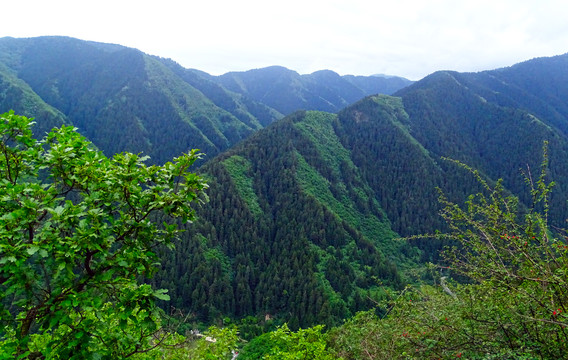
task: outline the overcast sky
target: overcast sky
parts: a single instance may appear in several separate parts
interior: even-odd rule
[[[214,75],[280,64],[302,74],[329,68],[341,74],[369,75],[379,73],[401,76],[417,80],[437,70],[477,71],[498,68],[536,57],[568,53],[568,3],[564,0],[385,0],[200,0],[173,1],[167,0],[96,0],[49,0],[13,0],[2,4],[2,19],[0,23],[0,36],[25,37],[48,35],[64,35],[86,40],[114,43],[140,49],[147,53],[173,59],[184,67],[200,69]]]

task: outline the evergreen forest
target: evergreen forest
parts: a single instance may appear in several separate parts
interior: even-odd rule
[[[299,359],[456,359],[562,359],[567,352],[568,261],[566,223],[568,216],[568,55],[535,59],[508,67],[475,73],[438,71],[415,83],[402,78],[342,76],[326,69],[305,76],[279,66],[214,76],[130,48],[60,37],[0,38],[0,112],[2,116],[2,189],[0,260],[1,317],[0,344],[21,358],[140,358]],[[60,260],[61,249],[43,248],[42,239],[79,239],[75,260]],[[33,293],[52,293],[45,302],[23,301]],[[20,256],[30,275],[16,278]],[[23,215],[17,203],[34,210]],[[122,332],[101,334],[104,327]]]

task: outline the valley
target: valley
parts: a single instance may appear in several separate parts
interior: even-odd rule
[[[464,204],[471,194],[483,193],[489,187],[502,186],[504,195],[518,198],[518,222],[533,209],[546,212],[546,225],[561,235],[568,215],[568,55],[536,59],[504,68],[473,73],[438,71],[416,82],[401,78],[341,76],[327,69],[304,76],[279,66],[214,76],[126,47],[55,37],[20,39],[0,38],[0,114],[11,110],[35,119],[34,133],[40,137],[54,126],[72,125],[108,157],[126,151],[149,156],[151,164],[163,164],[194,147],[206,155],[191,168],[206,180],[208,201],[195,207],[197,217],[175,241],[175,250],[158,249],[160,260],[155,276],[144,281],[159,289],[167,289],[170,300],[159,304],[168,312],[173,309],[190,316],[189,324],[199,327],[229,323],[238,324],[241,338],[251,342],[285,322],[292,331],[324,324],[337,345],[343,336],[355,338],[352,327],[378,331],[379,322],[371,316],[385,317],[409,286],[439,286],[440,277],[454,276],[451,285],[463,299],[460,274],[445,271],[450,261],[440,254],[444,247],[458,245],[457,238],[420,236],[456,230],[442,215],[446,203]],[[536,185],[543,160],[543,144],[547,149],[546,177],[555,182],[552,193],[539,197],[543,190]],[[430,288],[422,290],[444,311],[456,305]],[[558,272],[558,284],[565,282],[565,273]],[[554,320],[565,327],[565,317]],[[342,357],[358,358],[338,350]],[[474,174],[460,163],[479,171]],[[553,255],[564,260],[565,253]],[[430,264],[441,266],[433,272]]]

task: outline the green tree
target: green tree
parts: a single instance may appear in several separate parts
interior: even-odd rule
[[[337,359],[328,351],[325,336],[322,332],[323,325],[318,325],[304,329],[300,329],[296,332],[292,332],[286,323],[270,334],[271,348],[262,358],[267,360],[274,359],[311,359],[328,360]]]
[[[462,164],[458,164],[470,171],[485,190],[469,197],[464,206],[453,203],[442,194],[440,198],[443,207],[441,213],[451,231],[435,236],[454,242],[444,253],[445,264],[433,266],[437,287],[423,285],[416,288],[410,288],[391,298],[383,305],[386,315],[380,319],[372,312],[358,314],[339,329],[332,330],[328,338],[333,351],[346,359],[376,358],[454,359],[459,357],[477,359],[564,359],[568,351],[568,249],[566,231],[550,224],[548,219],[549,207],[548,199],[554,184],[546,181],[548,157],[545,147],[544,159],[539,176],[535,177],[527,170],[525,177],[533,202],[523,205],[505,190],[501,181],[491,184],[478,172]],[[457,274],[461,283],[448,280],[449,274]]]
[[[151,276],[156,269],[156,247],[171,244],[181,230],[177,224],[193,220],[195,216],[191,204],[204,199],[205,181],[188,169],[199,156],[195,149],[161,166],[145,166],[145,157],[125,152],[108,159],[72,127],[66,126],[53,130],[43,139],[38,141],[32,137],[31,120],[11,112],[0,115],[0,358],[125,358],[160,345],[168,333],[161,330],[161,315],[154,301],[170,299],[165,290],[155,290],[146,284],[140,284],[137,279]]]
[[[562,358],[568,351],[568,316],[568,251],[566,231],[549,223],[549,195],[555,183],[547,182],[548,164],[547,144],[545,144],[542,166],[538,178],[534,178],[529,169],[524,175],[532,201],[528,206],[521,205],[516,197],[508,195],[500,180],[494,186],[486,182],[478,172],[470,169],[486,192],[470,196],[464,207],[449,202],[443,195],[440,200],[444,206],[442,214],[450,226],[450,235],[459,245],[445,251],[445,257],[452,270],[470,281],[471,285],[461,287],[459,299],[463,304],[462,317],[465,323],[476,330],[467,336],[466,328],[462,329],[464,340],[468,340],[464,348],[470,348],[474,351],[486,351],[492,349],[519,357]]]

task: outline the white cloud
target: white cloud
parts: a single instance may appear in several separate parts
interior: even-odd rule
[[[0,36],[20,37],[46,35],[66,35],[88,40],[116,43],[137,48],[148,53],[172,58],[183,65],[215,73],[279,64],[304,73],[326,68],[342,73],[360,74],[389,73],[417,79],[439,69],[452,69],[460,71],[475,71],[508,65],[537,56],[547,56],[568,52],[568,28],[565,20],[568,6],[559,0],[496,0],[458,1],[443,0],[429,1],[409,0],[387,1],[345,0],[290,0],[286,2],[265,0],[169,1],[118,1],[100,0],[96,2],[19,0],[3,5],[3,22]]]

